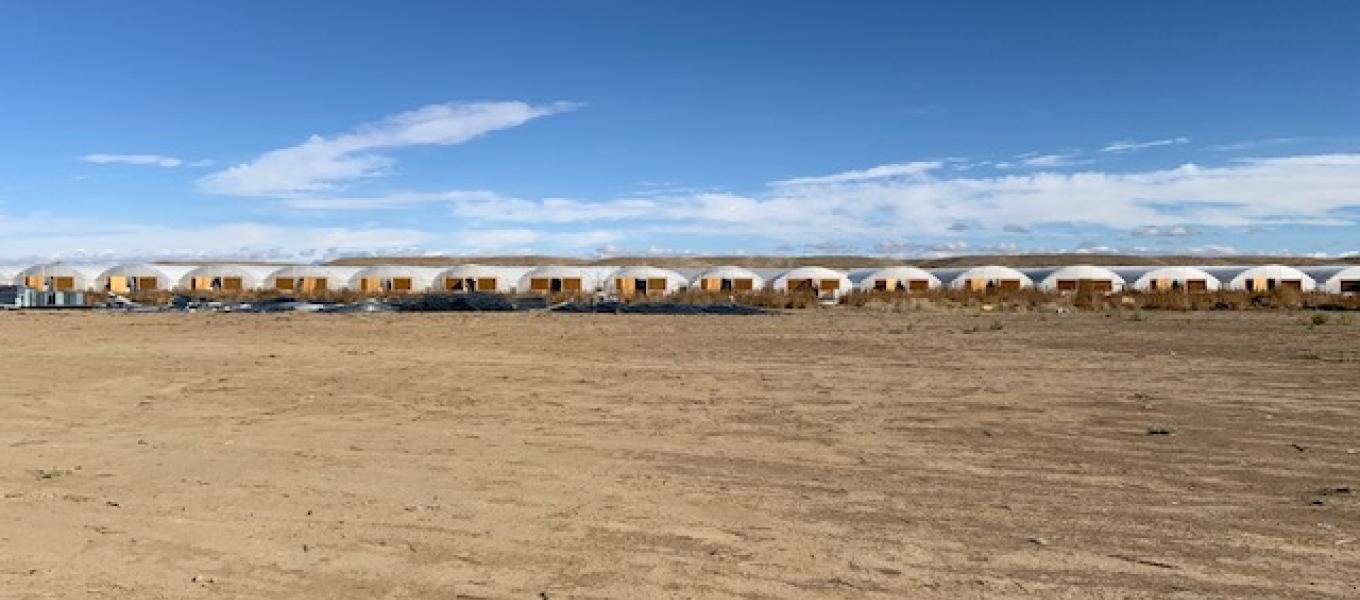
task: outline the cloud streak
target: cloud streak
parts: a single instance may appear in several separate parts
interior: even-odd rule
[[[174,168],[189,164],[193,166],[198,166],[202,163],[188,163],[184,160],[176,157],[152,154],[120,154],[96,153],[83,156],[79,159],[88,163],[101,165],[116,164],[142,166],[152,166],[166,168]]]
[[[830,175],[793,178],[772,182],[772,186],[818,185],[822,184],[845,183],[894,178],[919,176],[940,168],[943,163],[936,161],[919,161],[903,163],[885,164],[866,169],[847,171]]]
[[[1186,144],[1190,142],[1189,138],[1183,136],[1172,138],[1162,139],[1147,141],[1124,140],[1111,142],[1099,150],[1104,153],[1125,153],[1147,149],[1166,146]]]
[[[388,175],[397,160],[381,151],[413,146],[432,145],[443,146],[460,144],[491,132],[519,126],[531,120],[579,108],[577,104],[561,102],[544,105],[532,105],[522,102],[435,103],[391,116],[376,123],[364,125],[350,132],[331,136],[314,135],[298,145],[269,151],[248,162],[213,173],[198,181],[200,191],[226,195],[287,197],[320,192],[332,192],[351,182]]]

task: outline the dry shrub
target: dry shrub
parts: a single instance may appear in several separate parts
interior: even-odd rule
[[[787,309],[815,308],[820,306],[818,298],[811,292],[796,292],[786,293],[764,290],[717,292],[696,290],[686,290],[662,297],[649,297],[645,301],[659,301],[692,304],[712,304],[733,303],[764,308]]]
[[[1360,310],[1360,297],[1318,293],[1306,293],[1290,289],[1280,289],[1267,292],[1251,292],[1236,290],[1222,290],[1206,293],[1190,293],[1178,292],[1125,294],[1134,299],[1134,308],[1154,310],[1200,311],[1209,310],[1239,311],[1256,310]]]
[[[586,303],[595,300],[597,296],[594,292],[580,291],[565,291],[546,294],[545,296],[549,304],[556,304],[565,302],[582,303]]]

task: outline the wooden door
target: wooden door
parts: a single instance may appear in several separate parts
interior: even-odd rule
[[[108,279],[108,288],[110,292],[122,294],[123,293],[129,293],[131,290],[128,277],[124,276],[110,276]]]

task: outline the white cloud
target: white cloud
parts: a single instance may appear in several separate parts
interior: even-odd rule
[[[1233,143],[1215,144],[1206,146],[1202,149],[1217,152],[1234,152],[1250,150],[1273,146],[1293,144],[1308,141],[1314,138],[1300,137],[1280,137],[1255,140],[1251,140]]]
[[[1078,223],[1127,231],[1146,226],[1169,227],[1190,223],[1205,226],[1238,226],[1287,222],[1322,224],[1348,223],[1336,210],[1360,205],[1360,154],[1332,154],[1249,160],[1209,168],[1188,164],[1176,168],[1123,173],[1085,171],[1070,173],[1049,172],[988,177],[942,177],[929,174],[907,179],[838,182],[777,188],[761,195],[710,193],[584,201],[555,198],[536,200],[503,197],[487,192],[460,195],[450,202],[457,217],[477,223],[514,224],[628,222],[630,231],[766,237],[778,240],[805,240],[810,237],[894,236],[904,234],[948,235],[960,223],[988,230],[1028,228],[1043,224]]]
[[[572,110],[579,105],[564,102],[535,106],[522,102],[437,103],[390,116],[377,123],[362,126],[351,132],[329,137],[314,135],[299,145],[266,152],[252,161],[210,174],[199,181],[199,189],[212,193],[253,196],[290,196],[335,190],[348,182],[387,175],[396,162],[394,158],[374,151],[421,145],[450,145],[459,144],[493,131],[514,127],[536,118]]]
[[[862,170],[853,170],[829,175],[793,178],[773,182],[769,185],[778,186],[811,185],[834,183],[843,183],[892,178],[919,176],[941,167],[942,163],[938,161],[918,161],[916,162],[885,164]]]
[[[1199,235],[1198,231],[1184,225],[1176,225],[1164,227],[1153,226],[1152,225],[1136,228],[1130,234],[1135,237],[1148,238],[1168,238],[1191,237]]]
[[[413,249],[438,241],[436,234],[408,229],[381,227],[317,227],[283,226],[246,222],[230,223],[200,227],[177,227],[62,218],[39,214],[14,217],[0,214],[0,255],[10,260],[45,260],[79,258],[127,259],[140,258],[217,258],[291,260],[311,260],[352,253],[395,252],[409,253]]]
[[[1110,153],[1123,153],[1157,147],[1175,145],[1186,144],[1190,142],[1189,138],[1181,136],[1173,138],[1145,141],[1124,140],[1111,142],[1101,149],[1101,152]]]
[[[540,232],[530,229],[487,229],[479,230],[464,231],[457,236],[459,245],[467,251],[498,251],[510,249],[519,249],[526,250],[541,239]]]
[[[1074,153],[1060,153],[1033,155],[1027,156],[1022,158],[1021,163],[1026,166],[1038,168],[1056,168],[1072,166],[1091,162],[1079,160],[1080,153],[1072,152]]]
[[[79,159],[93,164],[118,164],[172,168],[181,166],[186,163],[183,159],[167,156],[151,154],[117,154],[97,153],[84,156]]]

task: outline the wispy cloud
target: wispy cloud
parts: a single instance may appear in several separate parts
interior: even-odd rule
[[[1204,150],[1216,152],[1234,152],[1252,150],[1266,147],[1286,145],[1301,143],[1315,139],[1316,138],[1298,137],[1277,137],[1256,140],[1252,140],[1230,143],[1208,145],[1203,147]]]
[[[1101,149],[1101,152],[1108,153],[1124,153],[1158,147],[1176,145],[1186,144],[1190,142],[1188,137],[1179,137],[1145,141],[1124,140],[1111,142]]]
[[[533,119],[576,109],[578,104],[563,102],[535,106],[522,102],[437,103],[390,116],[376,123],[362,126],[351,132],[327,137],[315,135],[298,145],[267,152],[253,160],[209,175],[199,181],[199,188],[206,192],[233,195],[281,197],[336,190],[346,182],[387,175],[397,160],[378,151],[411,146],[460,144],[490,132],[515,127]]]
[[[1057,168],[1074,166],[1091,162],[1087,160],[1080,160],[1080,152],[1069,152],[1067,153],[1058,153],[1031,155],[1022,155],[1020,163],[1025,166],[1039,168]]]
[[[1146,238],[1172,238],[1191,237],[1199,235],[1199,231],[1183,225],[1176,225],[1159,227],[1150,225],[1134,229],[1130,234],[1135,237]]]
[[[919,176],[941,167],[943,163],[939,161],[917,161],[913,162],[885,164],[861,170],[846,171],[829,175],[802,177],[788,179],[772,182],[772,186],[815,185],[819,184],[855,182],[894,178]]]
[[[186,161],[175,157],[152,154],[120,154],[96,153],[80,157],[82,161],[94,164],[116,164],[173,168],[186,165]],[[195,166],[197,162],[190,165]]]

